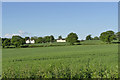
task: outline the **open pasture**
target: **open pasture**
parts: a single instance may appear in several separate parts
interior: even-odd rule
[[[2,77],[5,78],[102,78],[117,78],[118,76],[118,45],[116,44],[111,44],[109,45],[84,45],[66,46],[60,46],[46,47],[28,48],[21,48],[7,49],[3,49],[2,60],[3,60],[2,65],[3,70],[2,73]]]

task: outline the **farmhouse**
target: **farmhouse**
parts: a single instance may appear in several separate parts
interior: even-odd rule
[[[29,43],[34,44],[35,42],[35,40],[26,40],[26,44],[31,44]]]
[[[58,39],[55,41],[60,42],[66,42],[66,40],[64,39]]]

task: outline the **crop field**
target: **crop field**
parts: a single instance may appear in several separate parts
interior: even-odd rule
[[[2,77],[5,78],[117,78],[118,76],[118,45],[116,44],[112,44],[108,45],[83,45],[65,46],[58,46],[46,47],[28,48],[21,48],[7,49],[3,49],[2,60],[3,60],[2,65]]]
[[[105,44],[105,43],[99,40],[86,40],[80,43],[83,45],[98,45]]]

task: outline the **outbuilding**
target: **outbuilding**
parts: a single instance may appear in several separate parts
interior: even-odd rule
[[[64,39],[58,39],[55,41],[60,42],[66,42],[66,40]]]
[[[35,42],[35,40],[26,40],[26,44],[34,44]]]

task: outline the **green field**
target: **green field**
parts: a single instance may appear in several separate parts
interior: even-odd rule
[[[112,44],[108,45],[83,45],[65,46],[58,46],[46,47],[28,48],[21,48],[7,49],[3,49],[3,55],[2,57],[3,61],[2,66],[3,70],[2,75],[3,78],[117,78],[118,76],[118,45],[116,44]]]
[[[105,43],[99,40],[86,40],[80,43],[83,45],[98,45],[105,44]]]

